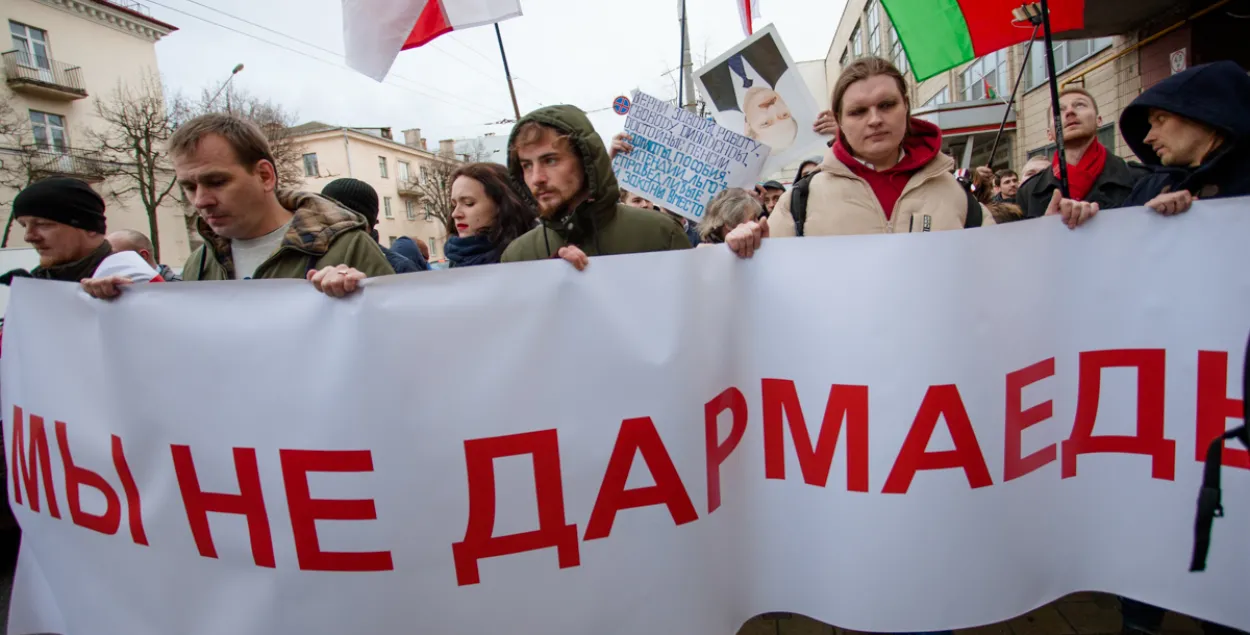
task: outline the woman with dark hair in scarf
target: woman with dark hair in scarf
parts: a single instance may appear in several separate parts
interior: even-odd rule
[[[460,167],[452,176],[451,196],[454,209],[446,223],[447,241],[444,247],[445,255],[451,268],[498,263],[503,252],[514,239],[533,228],[536,221],[536,212],[526,205],[512,186],[510,176],[505,166],[492,163],[472,163]]]

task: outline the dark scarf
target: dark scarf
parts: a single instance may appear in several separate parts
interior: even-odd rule
[[[444,246],[444,253],[452,268],[498,263],[502,254],[491,241],[484,235],[479,234],[471,237],[449,237]]]
[[[86,278],[90,278],[105,258],[112,254],[112,250],[108,241],[104,241],[86,257],[77,261],[55,265],[46,268],[37,267],[31,271],[31,278],[42,279],[72,282],[78,282]]]

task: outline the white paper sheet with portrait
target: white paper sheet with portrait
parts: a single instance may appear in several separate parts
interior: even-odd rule
[[[773,25],[769,25],[738,44],[697,71],[694,76],[699,89],[718,124],[762,142],[772,148],[772,153],[763,166],[763,174],[768,175],[788,165],[820,153],[825,149],[828,138],[814,132],[812,128],[818,114],[823,108],[819,106]]]

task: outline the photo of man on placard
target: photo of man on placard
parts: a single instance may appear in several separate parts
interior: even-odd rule
[[[696,74],[696,81],[713,110],[713,115],[719,124],[769,146],[772,154],[764,167],[765,175],[822,147],[825,140],[810,130],[818,112],[815,101],[776,33],[775,27],[769,25],[701,69]]]
[[[744,118],[743,134],[768,145],[775,151],[788,149],[794,142],[797,130],[791,111],[783,98],[776,90],[776,85],[788,68],[773,38],[761,38],[737,53],[733,53],[726,61],[708,70],[701,78],[716,111],[740,111]]]

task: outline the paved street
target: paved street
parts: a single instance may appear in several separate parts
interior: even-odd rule
[[[1090,592],[1074,594],[1009,621],[977,628],[956,631],[957,635],[1119,635],[1121,624],[1118,598],[1107,594]],[[749,620],[737,635],[859,635],[856,631],[832,627],[821,622],[797,614],[772,614]],[[1164,624],[1164,635],[1199,635],[1203,632],[1192,619],[1169,612]]]

